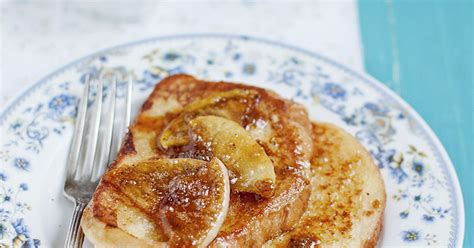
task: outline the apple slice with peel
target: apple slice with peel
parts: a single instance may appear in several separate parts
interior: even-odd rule
[[[170,238],[168,242],[170,247],[206,247],[217,235],[226,217],[229,205],[230,191],[230,186],[228,173],[226,168],[222,162],[217,158],[213,158],[207,166],[202,166],[195,168],[173,178],[170,183],[164,197],[161,201],[159,214],[164,231]]]
[[[125,232],[135,237],[146,239],[173,247],[205,246],[214,239],[221,227],[228,210],[230,194],[230,186],[228,172],[222,162],[215,158],[208,162],[201,160],[186,158],[176,159],[152,159],[141,161],[135,164],[123,165],[112,169],[104,175],[93,199],[93,208],[96,215],[102,222],[116,226]]]
[[[275,175],[273,163],[264,150],[252,137],[246,130],[237,123],[231,120],[225,118],[214,116],[200,116],[190,121],[190,125],[193,138],[193,143],[196,148],[211,152],[213,156],[219,158],[231,172],[231,181],[233,189],[240,191],[256,193],[264,197],[270,197],[273,193],[275,182]]]

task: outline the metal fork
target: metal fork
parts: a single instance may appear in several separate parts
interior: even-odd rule
[[[83,211],[90,200],[99,182],[100,178],[118,150],[123,136],[117,137],[113,133],[124,134],[130,122],[131,106],[132,81],[130,77],[127,83],[126,95],[124,104],[125,114],[122,118],[122,126],[118,122],[118,115],[115,114],[117,107],[117,80],[114,78],[109,84],[109,91],[104,93],[104,79],[93,79],[88,76],[79,108],[68,158],[66,181],[64,187],[64,193],[67,198],[74,202],[75,205],[66,240],[65,247],[69,248],[82,247],[84,236],[80,227],[80,221]]]

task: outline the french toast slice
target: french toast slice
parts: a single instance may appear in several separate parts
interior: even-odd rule
[[[374,247],[378,239],[382,226],[386,197],[385,188],[381,174],[368,153],[357,140],[343,130],[331,124],[313,123],[312,128],[312,138],[314,142],[314,151],[311,162],[311,183],[312,191],[306,211],[294,229],[268,242],[264,247]]]
[[[291,101],[282,99],[274,93],[260,88],[246,85],[221,82],[204,82],[187,75],[175,75],[161,81],[144,104],[134,124],[131,126],[117,158],[109,167],[107,174],[117,168],[130,166],[151,159],[182,158],[191,158],[209,161],[211,157],[207,154],[190,149],[162,147],[159,142],[160,136],[169,124],[179,117],[185,107],[195,101],[234,90],[253,93],[253,98],[237,100],[223,96],[213,105],[197,115],[216,115],[238,122],[263,149],[273,164],[275,180],[271,187],[265,186],[263,191],[256,186],[257,193],[231,189],[229,207],[226,218],[217,236],[209,246],[253,247],[258,246],[286,231],[291,230],[305,211],[310,193],[309,167],[313,146],[311,138],[311,125],[305,108]],[[82,218],[82,227],[87,238],[97,247],[157,247],[167,245],[168,240],[162,229],[160,221],[136,206],[134,197],[123,197],[124,193],[122,189],[101,181],[91,202],[86,209]],[[123,220],[143,220],[123,223]]]

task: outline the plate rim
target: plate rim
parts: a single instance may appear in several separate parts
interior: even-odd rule
[[[457,226],[456,231],[453,235],[454,239],[452,243],[456,247],[463,247],[465,228],[465,217],[464,200],[459,180],[453,163],[448,153],[436,134],[416,110],[409,104],[387,86],[366,72],[346,65],[345,64],[334,60],[322,53],[313,51],[294,45],[287,43],[259,37],[239,34],[217,33],[184,33],[182,34],[177,34],[156,36],[124,43],[99,50],[76,59],[53,71],[34,83],[32,83],[25,87],[8,100],[0,108],[0,125],[4,125],[4,122],[17,106],[28,96],[32,94],[51,79],[86,59],[115,50],[155,42],[167,40],[196,38],[207,39],[211,38],[246,41],[250,41],[278,47],[301,53],[320,60],[351,74],[379,92],[387,95],[391,98],[398,104],[409,112],[415,121],[421,128],[421,132],[426,138],[434,150],[439,152],[439,157],[435,155],[436,159],[441,161],[449,175],[447,178],[448,183],[454,188],[454,200],[457,208],[454,217],[458,217],[459,222]]]

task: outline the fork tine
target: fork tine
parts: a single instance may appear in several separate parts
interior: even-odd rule
[[[125,120],[126,126],[127,128],[130,124],[131,120],[131,103],[133,87],[133,81],[132,76],[129,76],[129,78],[127,88],[126,108],[126,115]]]
[[[88,150],[86,153],[86,157],[83,162],[80,166],[77,171],[81,171],[80,172],[79,178],[83,180],[90,177],[92,173],[93,164],[95,157],[98,140],[100,124],[101,120],[102,104],[103,90],[103,84],[102,80],[97,80],[97,91],[96,96],[94,100],[94,107],[91,111],[91,120],[89,123],[93,126],[90,126],[89,135],[87,140],[86,149]]]
[[[116,101],[117,81],[116,77],[114,77],[111,83],[109,98],[110,98],[107,105],[102,107],[108,111],[101,117],[105,118],[105,122],[101,131],[102,132],[99,139],[101,141],[101,145],[98,148],[100,152],[96,154],[96,158],[98,158],[94,163],[94,171],[92,176],[91,181],[96,181],[101,176],[108,164],[109,158],[111,155],[110,150],[112,146],[112,136],[114,132],[115,122]]]
[[[80,151],[85,127],[85,120],[88,102],[89,91],[91,79],[91,75],[87,75],[86,80],[86,84],[83,93],[82,97],[80,100],[80,104],[78,109],[76,121],[73,133],[72,141],[68,157],[67,172],[67,177],[72,177],[76,170],[79,158]]]
[[[131,102],[133,81],[130,76],[126,84],[126,92],[125,107],[122,102],[120,106],[125,108],[125,116],[119,117],[119,123],[114,126],[114,132],[112,144],[109,160],[108,164],[112,163],[115,158],[115,156],[120,149],[121,144],[130,122],[131,117]]]

